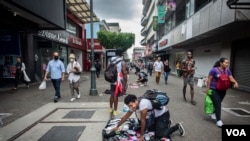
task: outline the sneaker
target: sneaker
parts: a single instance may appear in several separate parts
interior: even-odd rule
[[[16,86],[14,89],[13,87],[13,90],[17,90]]]
[[[223,123],[220,119],[219,121],[216,122],[216,124],[218,127],[222,127]]]
[[[77,98],[71,98],[70,101],[73,101]]]
[[[113,109],[111,108],[110,107],[108,111],[111,113],[113,112]]]
[[[216,118],[215,113],[211,114],[210,113],[210,118],[214,120],[216,120]]]
[[[185,135],[185,131],[181,123],[177,123],[176,125],[178,126],[178,130],[179,130],[181,136],[184,136]]]
[[[191,99],[191,104],[194,105],[196,105],[196,101],[192,100]]]
[[[169,119],[168,128],[172,127],[171,126],[172,121],[173,120]]]
[[[113,111],[113,115],[116,116],[120,114],[120,111],[116,110],[117,111]]]
[[[77,99],[80,99],[81,95],[80,91],[78,95],[77,93]]]
[[[58,98],[54,98],[54,103],[58,102]]]

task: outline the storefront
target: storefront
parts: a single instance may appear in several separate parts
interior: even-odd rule
[[[44,30],[40,30],[37,35],[34,35],[34,42],[35,62],[35,74],[37,74],[39,78],[42,78],[46,69],[46,67],[48,63],[52,58],[53,56],[53,52],[58,52],[59,54],[59,58],[64,64],[66,68],[68,61],[68,55],[69,33],[68,33],[65,31],[56,31]]]
[[[1,31],[0,34],[0,78],[14,78],[15,70],[16,58],[21,55],[19,40],[19,36],[18,32],[5,31]]]

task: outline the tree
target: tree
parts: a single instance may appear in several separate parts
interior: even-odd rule
[[[134,44],[135,40],[135,34],[131,33],[121,33],[111,32],[102,30],[97,33],[97,37],[101,45],[105,47],[107,49],[115,49],[120,47],[121,48],[125,51],[131,47]]]

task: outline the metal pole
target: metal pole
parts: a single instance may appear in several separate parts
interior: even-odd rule
[[[94,47],[93,32],[93,0],[90,0],[90,12],[91,10],[90,15],[91,21],[90,25],[91,31],[91,70],[90,68],[91,74],[91,83],[90,94],[91,96],[95,96],[99,94],[98,93],[96,87],[96,69],[94,65],[95,64],[94,59]]]

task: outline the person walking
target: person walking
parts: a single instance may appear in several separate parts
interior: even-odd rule
[[[61,97],[60,93],[60,89],[61,81],[64,81],[64,78],[65,68],[63,63],[60,59],[59,61],[59,56],[58,52],[54,52],[53,55],[53,59],[49,61],[44,78],[45,82],[47,79],[47,77],[50,72],[51,81],[55,90],[54,102],[56,103]]]
[[[117,126],[112,129],[112,131],[118,130],[121,125],[135,112],[136,113],[140,113],[140,134],[139,141],[144,141],[146,131],[151,131],[155,132],[155,136],[159,139],[163,138],[167,138],[171,139],[170,135],[176,131],[179,131],[180,135],[183,136],[185,135],[185,131],[181,123],[178,123],[173,126],[171,126],[170,113],[166,106],[162,106],[158,111],[158,109],[154,109],[150,100],[143,98],[137,98],[136,95],[132,94],[128,94],[124,99],[124,103],[129,107],[129,111],[124,115],[118,123]]]
[[[70,89],[71,95],[71,97],[70,101],[74,101],[76,98],[79,99],[81,95],[79,89],[79,84],[80,76],[82,69],[80,65],[76,60],[75,55],[71,53],[69,56],[69,61],[70,61],[67,66],[67,72],[69,75],[68,77]],[[75,92],[76,90],[77,95],[75,96],[74,90]]]
[[[212,90],[212,93],[211,98],[213,102],[215,109],[215,113],[211,114],[211,118],[217,121],[216,124],[218,127],[222,127],[223,123],[221,120],[221,104],[226,94],[227,89],[228,89],[229,87],[226,89],[220,89],[218,86],[219,81],[218,83],[219,78],[222,74],[226,74],[230,82],[231,82],[230,85],[233,84],[233,88],[237,88],[239,87],[238,83],[232,75],[232,73],[229,69],[228,67],[229,65],[229,61],[227,58],[223,57],[218,60],[213,67],[209,72],[208,78],[207,81],[207,94],[209,90]]]
[[[110,108],[109,112],[110,112],[115,116],[119,115],[120,111],[117,110],[118,106],[118,97],[124,93],[125,93],[128,85],[127,82],[127,77],[126,64],[122,59],[122,54],[123,52],[121,48],[117,48],[119,49],[116,49],[116,56],[111,58],[110,61],[116,63],[117,70],[118,76],[117,81],[113,83],[110,83],[110,93],[111,93],[109,102],[110,106]],[[121,90],[122,88],[122,92]]]
[[[154,62],[153,69],[155,72],[155,76],[156,80],[155,78],[157,84],[159,84],[160,79],[161,75],[164,71],[164,67],[162,61],[161,62],[161,57],[158,57],[156,61]]]
[[[168,84],[168,76],[171,70],[169,66],[169,64],[168,60],[165,60],[164,63],[164,72],[165,84]]]
[[[148,68],[148,72],[150,76],[152,76],[153,64],[153,60],[149,60]]]
[[[99,78],[101,69],[101,64],[98,59],[97,61],[96,59],[95,66],[96,70],[96,74],[97,78]]]
[[[187,84],[189,84],[190,88],[191,99],[191,103],[192,105],[196,105],[196,101],[194,99],[194,82],[195,66],[195,60],[193,58],[192,53],[191,51],[187,51],[187,58],[182,61],[183,80],[184,84],[183,89],[183,95],[184,101],[188,101],[186,99],[186,92]]]
[[[26,67],[23,61],[22,60],[22,56],[21,58],[20,56],[16,58],[17,62],[15,65],[16,67],[15,77],[14,82],[14,86],[13,90],[17,90],[18,84],[18,83],[20,80],[26,84],[26,88],[29,88],[29,82],[30,80],[27,75],[25,69],[26,71]]]
[[[180,75],[181,69],[181,65],[179,59],[176,64],[176,69],[177,77],[181,77],[181,73]]]

